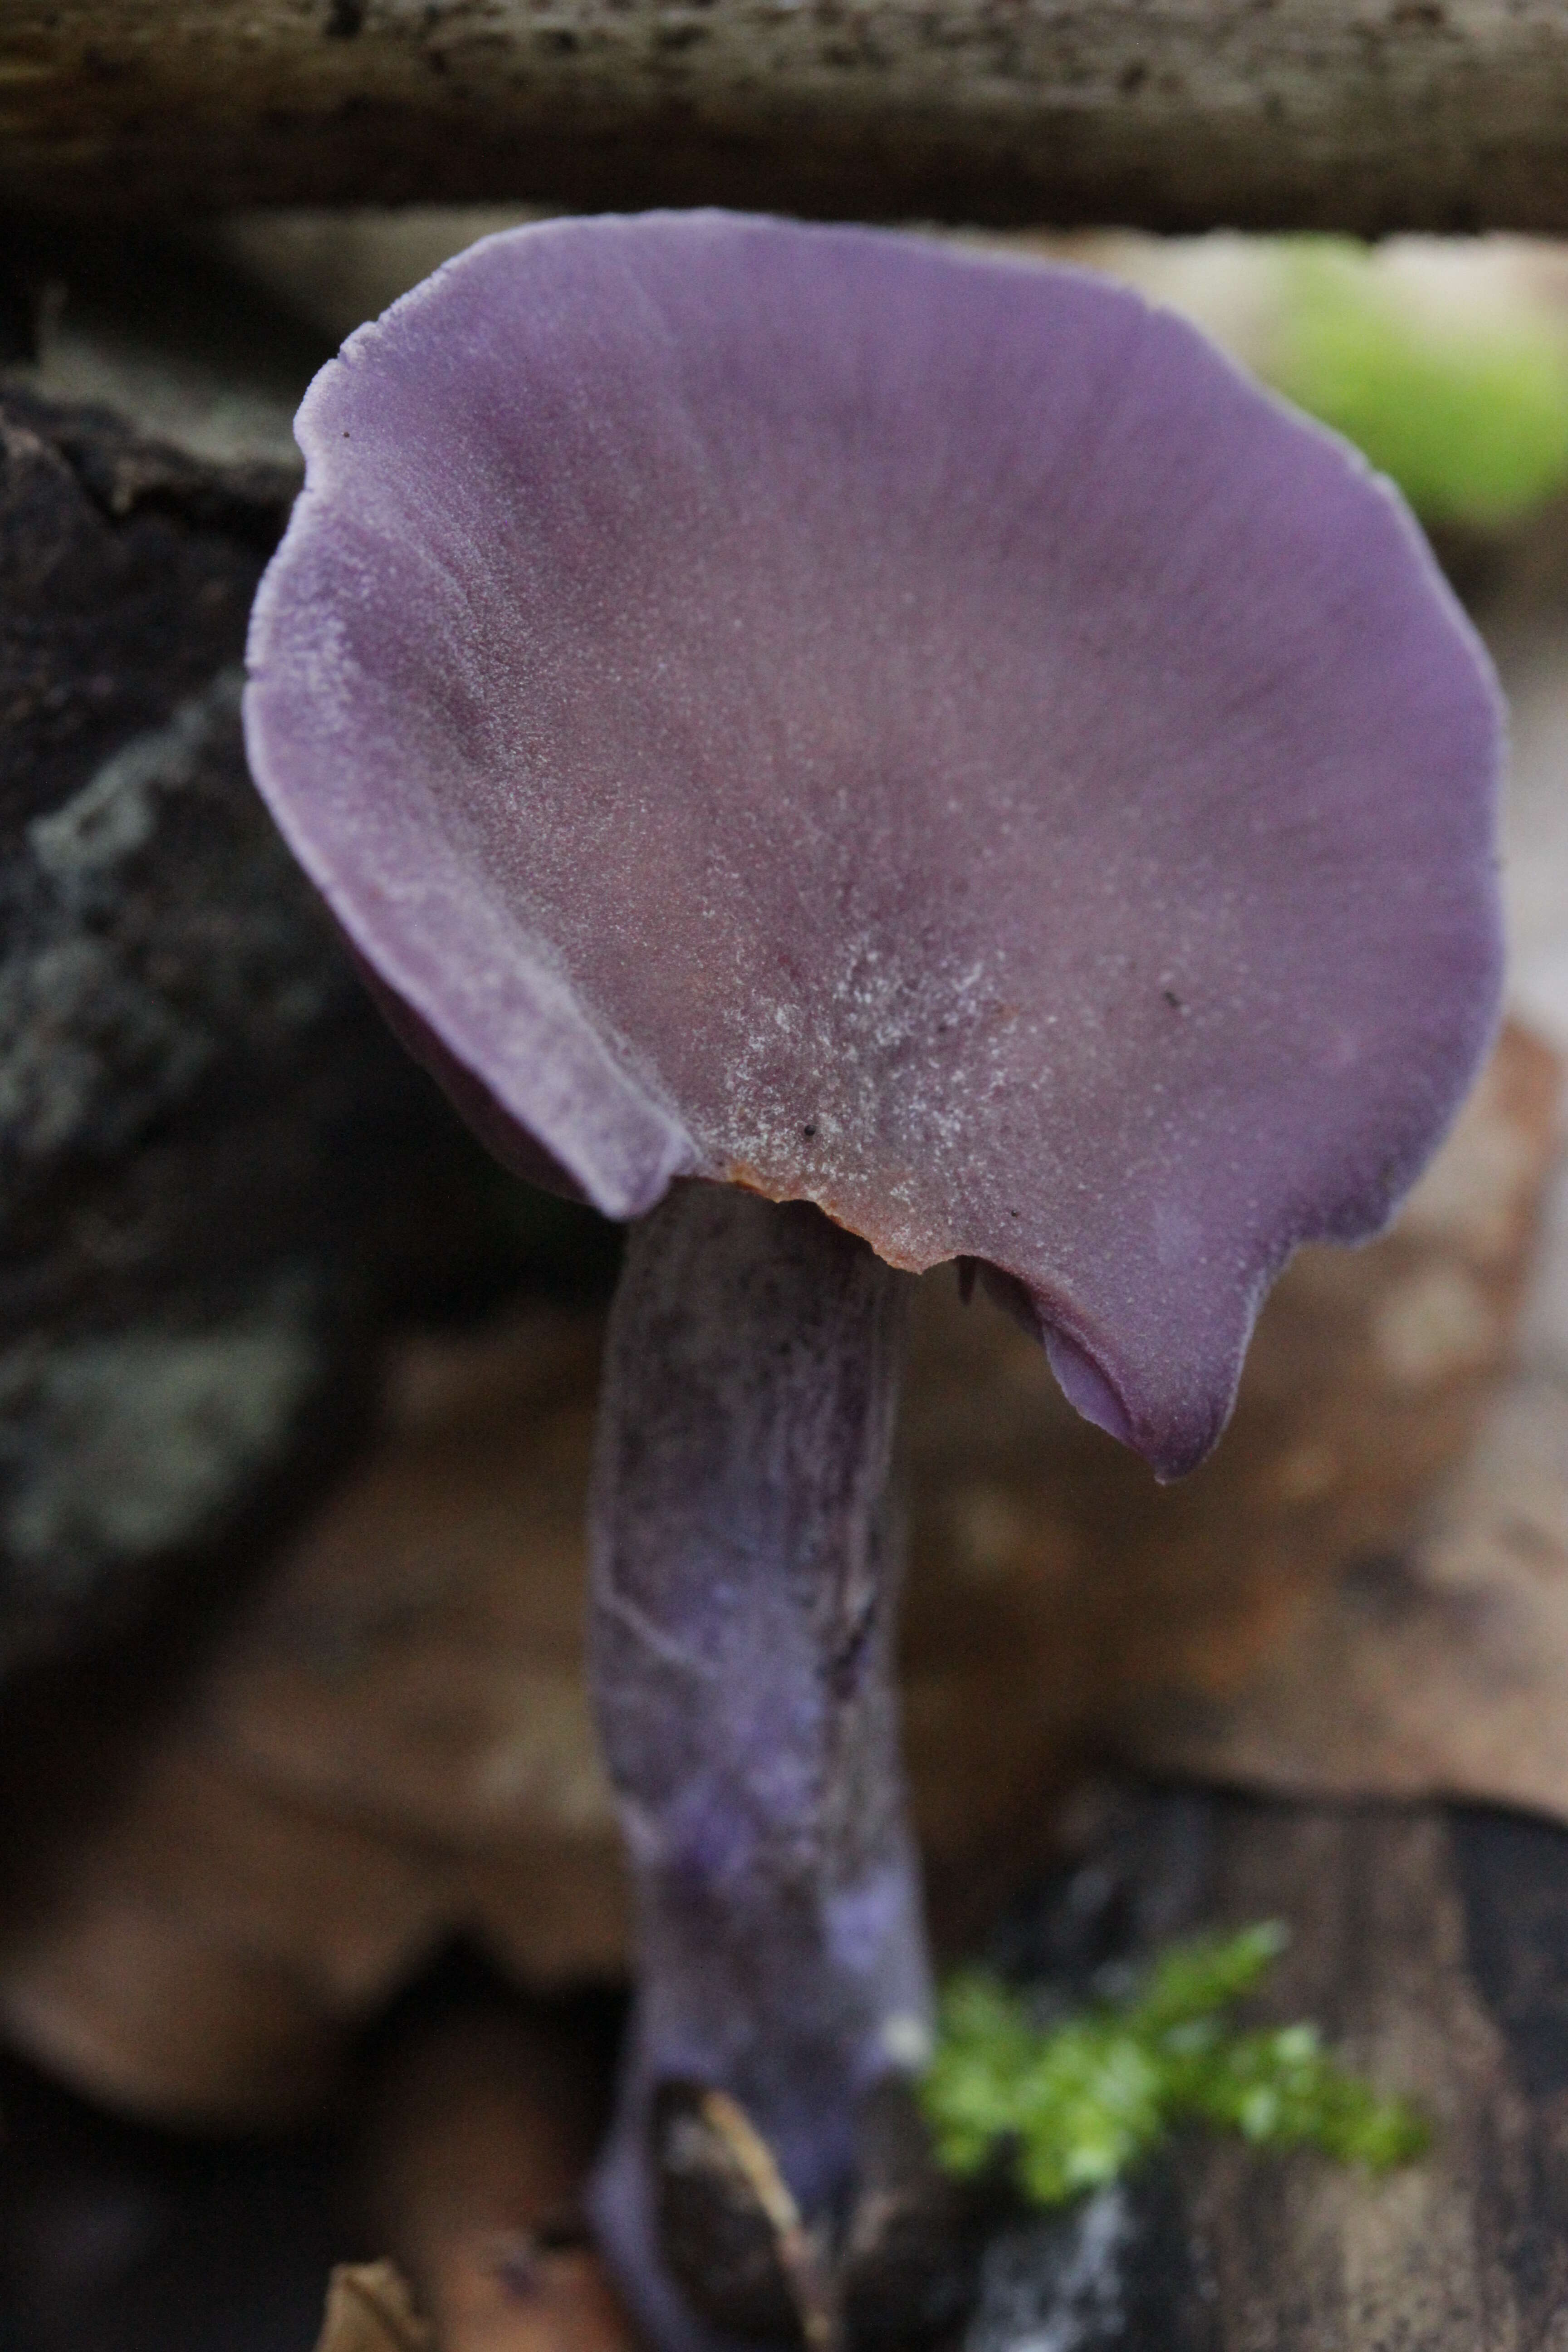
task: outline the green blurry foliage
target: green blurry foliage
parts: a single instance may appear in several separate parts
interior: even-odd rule
[[[1568,337],[1546,314],[1520,303],[1505,317],[1429,316],[1406,299],[1369,249],[1348,241],[1316,237],[1282,240],[1283,313],[1265,372],[1278,390],[1358,446],[1374,467],[1394,478],[1424,522],[1495,529],[1521,519],[1568,483]]]
[[[941,2005],[936,2053],[921,2089],[940,2162],[957,2176],[973,2176],[1002,2157],[1026,2200],[1055,2206],[1115,2179],[1180,2125],[1236,2130],[1258,2146],[1312,2146],[1332,2158],[1376,2172],[1413,2158],[1426,2146],[1426,2128],[1405,2104],[1384,2100],[1326,2055],[1312,2025],[1237,2032],[1224,2014],[1258,1984],[1286,1939],[1278,1923],[1261,1923],[1229,1937],[1196,1939],[1169,1948],[1124,2001],[1105,2003],[1043,2029],[1034,2021],[1027,2000],[984,1975],[964,1974],[949,1984]]]

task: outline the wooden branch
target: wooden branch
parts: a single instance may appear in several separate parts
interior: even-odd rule
[[[0,25],[0,202],[25,208],[155,215],[253,204],[513,199],[595,206],[714,202],[832,215],[1022,223],[1119,223],[1176,230],[1224,225],[1383,230],[1568,229],[1568,10],[1560,0],[9,0]]]

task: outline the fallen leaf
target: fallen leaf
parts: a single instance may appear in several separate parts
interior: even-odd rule
[[[316,2352],[430,2352],[435,2341],[431,2330],[416,2314],[407,2284],[392,2263],[383,2261],[366,2264],[339,2265],[332,2270],[329,2284],[325,2317]]]

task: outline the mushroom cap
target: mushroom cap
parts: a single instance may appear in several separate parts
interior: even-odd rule
[[[1493,845],[1500,716],[1487,662],[1397,497],[1343,445],[1248,383],[1183,322],[1090,276],[892,234],[703,213],[551,223],[486,239],[357,332],[313,383],[298,418],[308,482],[255,607],[246,720],[256,781],[405,1029],[502,1155],[630,1218],[689,1174],[814,1202],[900,1267],[973,1258],[1037,1324],[1071,1401],[1173,1475],[1198,1460],[1222,1427],[1261,1291],[1298,1242],[1374,1233],[1442,1136],[1490,1035],[1501,969]]]

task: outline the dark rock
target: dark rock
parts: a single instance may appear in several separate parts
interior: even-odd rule
[[[988,2172],[979,2183],[957,2180],[938,2167],[912,2086],[906,2077],[889,2074],[870,2087],[863,2104],[858,2136],[857,2191],[838,2252],[839,2281],[847,2339],[857,2352],[917,2352],[921,2346],[948,2344],[973,2304],[984,2237],[997,2208],[997,2182]]]
[[[292,478],[260,466],[212,467],[142,440],[112,417],[8,396],[0,406],[0,1672],[51,1643],[107,1630],[144,1601],[170,1564],[209,1551],[235,1561],[247,1528],[297,1508],[354,1443],[387,1314],[489,1283],[485,1260],[508,1256],[492,1179],[431,1089],[382,1031],[330,926],[248,783],[238,720],[244,635],[252,593],[294,491]]]
[[[1188,2238],[1178,2185],[1168,2165],[1142,2175],[1134,2189],[1117,2183],[1067,2209],[1018,2218],[994,2234],[984,2253],[974,2312],[963,2340],[965,2352],[1217,2352],[1224,2340],[1205,2299],[1196,2289],[1198,2251]]]

